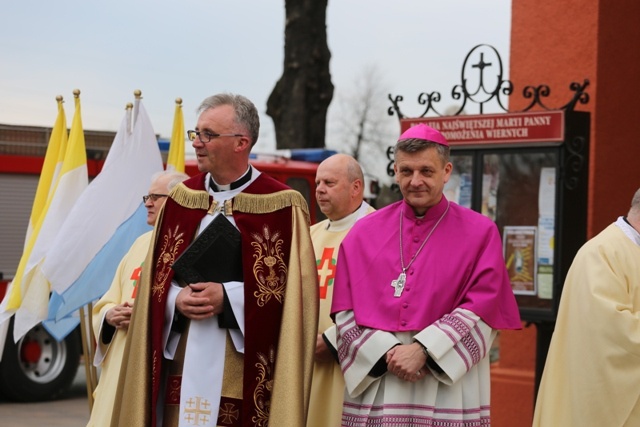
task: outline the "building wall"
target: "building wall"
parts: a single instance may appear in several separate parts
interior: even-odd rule
[[[512,1],[512,25],[510,63],[510,79],[517,90],[527,85],[548,84],[551,89],[547,104],[552,107],[561,106],[569,100],[572,93],[569,89],[570,82],[590,81],[587,91],[591,97],[587,105],[578,105],[576,109],[591,112],[592,128],[591,132],[588,228],[587,233],[591,238],[628,209],[631,197],[640,184],[640,168],[637,163],[640,152],[640,113],[634,108],[640,87],[640,3],[636,0],[622,0],[611,2],[592,0],[539,0],[534,2]],[[510,99],[510,110],[517,110],[528,102],[513,95]]]
[[[514,83],[515,93],[510,98],[509,110],[514,111],[524,108],[530,101],[519,96],[525,86],[545,84],[551,88],[550,96],[543,100],[549,108],[559,108],[568,102],[574,93],[568,88],[571,82],[581,83],[587,78],[590,83],[586,90],[590,98],[588,104],[576,106],[576,110],[590,111],[591,117],[587,236],[592,237],[628,210],[632,195],[640,186],[640,113],[635,107],[640,86],[640,3],[636,0],[601,1],[595,0],[536,0],[538,1],[512,1],[512,25],[509,79]],[[531,326],[521,331],[504,331],[501,336],[501,355],[499,364],[492,370],[492,427],[531,426],[535,396],[534,388],[536,341],[536,327]]]
[[[51,134],[52,128],[47,127],[0,124],[0,155],[44,156],[46,152],[47,147]],[[100,131],[84,130],[85,142],[89,159],[100,160],[104,159],[112,143],[116,133],[107,131]]]

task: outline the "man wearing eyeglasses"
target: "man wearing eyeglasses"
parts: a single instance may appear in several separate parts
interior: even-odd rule
[[[124,350],[127,332],[130,322],[133,304],[136,297],[143,262],[150,245],[152,232],[150,231],[137,238],[127,253],[122,259],[116,271],[110,288],[95,305],[92,312],[93,329],[97,340],[96,353],[93,361],[94,365],[102,367],[99,383],[95,391],[94,402],[88,427],[109,426]],[[190,177],[184,173],[163,171],[154,175],[148,194],[142,197],[147,213],[147,224],[153,226],[170,190],[182,181]]]
[[[130,333],[127,369],[121,376],[121,401],[115,404],[113,425],[150,426],[198,425],[203,426],[303,426],[306,419],[317,328],[318,294],[315,261],[309,231],[308,207],[302,195],[250,166],[249,154],[259,135],[259,118],[255,106],[245,97],[232,94],[219,94],[205,99],[198,110],[197,128],[187,133],[194,147],[200,173],[176,187],[169,195],[156,227],[152,251],[145,264],[153,267],[143,271],[142,285],[134,313]],[[241,279],[187,282],[171,268],[193,241],[211,237],[207,227],[221,222],[229,226],[240,242],[237,258],[228,263],[219,261],[228,255],[219,251],[217,257],[203,250],[207,271],[224,272],[233,264],[240,265]]]

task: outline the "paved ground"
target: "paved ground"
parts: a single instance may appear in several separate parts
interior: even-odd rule
[[[69,391],[59,399],[54,401],[38,403],[16,403],[0,401],[0,426],[5,427],[85,427],[89,419],[89,407],[86,386],[85,366],[81,364],[73,384]]]

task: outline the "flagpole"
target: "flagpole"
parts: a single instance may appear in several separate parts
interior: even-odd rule
[[[133,103],[129,102],[130,103],[127,103],[125,108],[126,114],[126,132],[130,135],[133,131]]]
[[[90,413],[93,405],[93,395],[94,383],[91,375],[90,368],[93,362],[91,347],[90,343],[87,343],[88,340],[86,326],[87,320],[90,324],[90,312],[88,317],[86,316],[82,307],[79,311],[80,317],[80,322],[82,338],[81,340],[83,349],[83,353],[85,357],[84,364],[85,364],[86,380],[88,396],[89,410]],[[75,121],[78,114],[78,102],[81,92],[78,88],[73,90],[73,95],[76,100],[76,113],[74,116],[74,122],[72,125],[72,132],[74,127]],[[92,330],[91,325],[89,325],[89,330]]]
[[[141,91],[142,90],[137,89],[135,90],[134,91],[134,97],[135,97],[133,113],[133,123],[134,125],[136,121],[138,116],[139,105],[142,98]]]
[[[92,329],[90,320],[90,316],[85,315],[84,307],[79,308],[80,317],[80,321],[82,340],[82,346],[83,350],[86,379],[86,385],[89,408],[89,413],[91,413],[94,401],[93,400],[93,393],[96,387],[96,384],[92,372],[91,367],[93,363],[93,354],[91,342],[89,342]]]
[[[89,350],[91,357],[89,367],[90,365],[90,371],[92,382],[93,389],[91,396],[94,393],[98,383],[98,377],[97,370],[93,362],[95,356],[96,348],[96,340],[93,328],[92,316],[93,312],[93,303],[91,302],[87,304],[87,316],[88,322],[87,322],[89,333]]]
[[[79,311],[81,331],[82,339],[81,339],[84,357],[85,372],[89,409],[89,413],[91,413],[94,401],[93,400],[93,393],[95,389],[97,379],[94,379],[91,368],[93,364],[93,353],[92,346],[93,340],[90,338],[92,329],[91,322],[91,311],[89,311],[88,315],[85,315],[84,308],[80,307]],[[74,98],[78,99],[80,95],[80,89],[74,89],[73,92]]]
[[[95,357],[95,351],[96,339],[92,325],[93,307],[93,303],[89,302],[86,306],[87,314],[84,313],[84,307],[79,307],[83,354],[85,355],[85,364],[86,384],[89,407],[90,414],[94,403],[94,393],[97,387],[99,380],[96,367],[92,364]],[[133,128],[133,119],[134,103],[128,102],[125,107],[127,124],[126,125],[127,131],[131,132]],[[139,102],[141,95],[141,91],[137,90],[134,93],[137,102]]]

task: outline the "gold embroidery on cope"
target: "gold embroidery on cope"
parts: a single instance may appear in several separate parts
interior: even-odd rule
[[[156,275],[152,289],[152,294],[157,296],[160,302],[164,289],[164,284],[169,274],[171,266],[176,259],[176,255],[181,245],[184,241],[183,237],[184,233],[178,231],[179,226],[176,226],[174,230],[169,229],[166,235],[162,236],[162,247],[160,251],[160,256],[156,264]]]
[[[251,418],[255,426],[267,426],[270,412],[270,400],[265,400],[265,391],[271,392],[273,387],[273,369],[275,361],[275,352],[273,347],[270,347],[268,357],[261,353],[256,354],[260,362],[255,365],[259,372],[258,383],[254,392],[254,402],[256,409],[256,415]]]
[[[276,232],[272,234],[266,224],[263,228],[263,236],[253,232],[252,236],[254,240],[251,245],[254,249],[254,254],[255,262],[253,268],[253,272],[256,279],[258,290],[254,292],[258,306],[262,307],[270,300],[272,296],[280,303],[282,303],[284,295],[287,273],[287,267],[284,261],[284,254],[282,250],[283,241],[280,237],[280,233]]]

